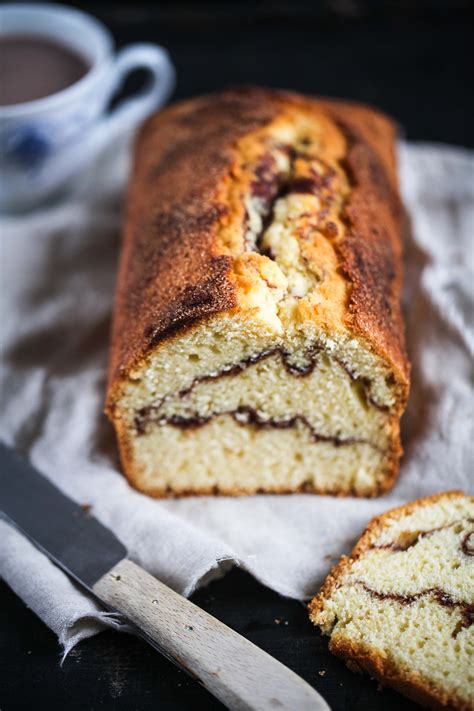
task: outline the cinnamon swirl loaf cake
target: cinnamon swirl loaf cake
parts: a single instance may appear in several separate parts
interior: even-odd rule
[[[323,632],[331,636],[330,650],[345,660],[351,669],[367,672],[384,684],[390,685],[411,698],[431,708],[470,711],[474,708],[474,499],[459,492],[448,492],[416,501],[386,513],[371,522],[349,558],[344,556],[329,575],[321,591],[310,604],[310,618]]]
[[[258,89],[243,89],[186,101],[157,114],[146,123],[139,136],[128,199],[113,326],[107,411],[116,428],[125,472],[136,487],[154,496],[219,493],[230,494],[303,491],[374,496],[390,488],[396,476],[400,454],[399,422],[407,397],[409,379],[399,304],[402,213],[395,172],[393,123],[375,110],[359,106]]]

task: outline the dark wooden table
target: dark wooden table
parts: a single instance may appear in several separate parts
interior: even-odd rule
[[[294,2],[212,2],[126,3],[74,3],[98,16],[112,29],[119,46],[136,41],[155,41],[168,47],[179,71],[176,99],[238,83],[257,83],[314,93],[348,97],[376,104],[396,117],[410,139],[435,141],[474,146],[472,119],[474,105],[471,51],[473,44],[471,3],[454,1],[397,2],[336,0],[318,3]],[[212,709],[222,707],[198,685],[137,638],[108,631],[77,646],[61,667],[58,640],[5,584],[0,585],[0,711],[34,708],[80,710]],[[282,661],[321,691],[335,711],[395,711],[402,708],[408,711],[417,707],[389,690],[379,691],[375,683],[348,670],[327,652],[327,643],[310,624],[303,605],[274,594],[240,571],[232,571],[222,580],[195,594],[194,601]],[[136,77],[129,84],[129,89],[140,80]]]

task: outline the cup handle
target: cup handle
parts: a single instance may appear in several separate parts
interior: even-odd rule
[[[122,85],[125,78],[131,71],[138,69],[147,69],[151,76],[151,81],[139,94],[123,101],[104,119],[110,129],[114,123],[122,127],[131,127],[141,121],[155,109],[163,105],[170,96],[175,84],[175,70],[167,52],[164,48],[151,44],[140,43],[126,47],[119,52],[115,60],[115,78],[112,84],[110,96]]]
[[[85,154],[94,154],[111,141],[118,134],[132,128],[137,125],[156,109],[165,103],[173,91],[175,84],[175,70],[167,51],[162,47],[152,44],[140,43],[123,48],[116,56],[112,70],[113,76],[106,98],[106,104],[121,86],[129,73],[136,69],[147,69],[151,75],[151,80],[141,92],[120,102],[110,113],[100,120],[96,127],[90,132],[83,147]]]

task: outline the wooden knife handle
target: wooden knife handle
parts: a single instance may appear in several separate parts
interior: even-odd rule
[[[329,707],[319,694],[301,678],[275,659],[240,635],[162,583],[131,561],[124,559],[98,581],[93,587],[93,591],[107,607],[121,613],[138,628],[148,642],[205,686],[215,696],[230,709],[243,710],[273,711],[296,710],[330,711]]]

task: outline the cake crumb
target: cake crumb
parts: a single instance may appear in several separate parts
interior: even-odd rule
[[[473,529],[474,515],[474,499],[458,491],[448,491],[413,501],[386,512],[369,522],[350,557],[344,557],[326,580],[321,591],[310,604],[310,618],[331,640],[329,647],[336,655],[343,658],[348,669],[356,673],[368,672],[372,679],[376,671],[377,692],[381,693],[385,686],[391,686],[410,697],[418,698],[422,692],[427,707],[474,708],[474,688],[471,683],[472,656],[468,644],[463,645],[455,637],[466,634],[466,625],[472,622],[471,607],[474,596],[474,582],[469,565],[471,561],[464,555],[463,542]],[[377,556],[373,551],[385,551]]]

